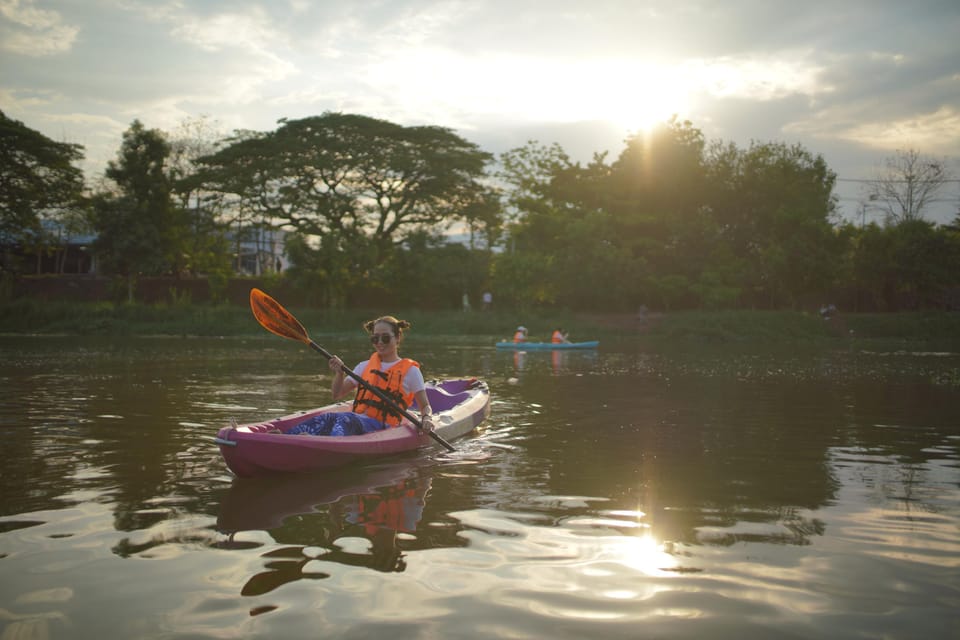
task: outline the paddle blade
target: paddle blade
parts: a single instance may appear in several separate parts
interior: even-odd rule
[[[250,294],[250,303],[253,314],[259,323],[267,330],[277,335],[309,344],[311,341],[303,325],[279,303],[263,291],[252,287]]]

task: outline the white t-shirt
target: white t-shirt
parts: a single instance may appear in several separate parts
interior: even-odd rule
[[[406,393],[415,393],[425,389],[425,382],[420,368],[416,366],[411,366],[405,375],[403,381],[403,388]],[[369,359],[357,364],[353,371],[357,376],[362,378],[364,372],[369,362]],[[381,371],[387,372],[395,365],[402,360],[399,359],[389,363],[381,361]],[[344,382],[349,382],[352,388],[358,386],[357,380],[349,378]]]

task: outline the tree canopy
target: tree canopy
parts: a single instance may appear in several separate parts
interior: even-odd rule
[[[531,142],[500,155],[497,173],[489,174],[493,157],[444,127],[402,125],[361,115],[331,113],[280,122],[272,132],[240,131],[218,140],[202,120],[185,127],[178,138],[134,121],[104,175],[113,186],[94,195],[92,208],[101,270],[125,277],[130,294],[138,274],[207,274],[225,284],[231,257],[248,256],[241,244],[264,229],[286,229],[288,269],[282,276],[310,302],[321,306],[407,304],[460,307],[462,296],[493,290],[500,308],[559,307],[576,310],[635,311],[639,308],[810,308],[829,300],[857,309],[919,308],[952,304],[960,266],[960,227],[924,222],[923,210],[948,178],[944,166],[913,151],[890,161],[885,181],[873,182],[872,207],[887,207],[886,223],[856,226],[837,219],[834,175],[822,156],[794,143],[753,141],[745,147],[708,139],[691,122],[675,119],[629,137],[617,158],[601,152],[584,164],[573,162],[560,145]],[[78,201],[83,176],[70,164],[81,157],[79,146],[55,143],[0,114],[2,141],[0,233],[25,237],[40,228],[39,221]],[[467,241],[451,244],[444,231],[460,222]],[[235,249],[227,248],[228,227]]]
[[[289,228],[302,236],[323,239],[312,243],[299,242],[296,248],[302,266],[310,263],[315,277],[333,277],[336,270],[344,288],[352,285],[350,278],[362,278],[389,260],[391,253],[413,234],[438,231],[457,219],[496,228],[496,216],[491,216],[489,189],[480,181],[492,156],[446,128],[430,126],[407,127],[362,115],[327,113],[298,120],[281,120],[275,132],[238,134],[217,152],[200,160],[203,169],[196,178],[209,189],[238,197],[238,206],[255,212],[262,223]],[[346,274],[342,270],[345,260],[352,266]],[[343,297],[331,292],[335,300]]]
[[[0,237],[17,242],[22,242],[32,235],[34,239],[41,235],[41,220],[45,217],[53,217],[67,209],[80,207],[83,190],[83,172],[73,164],[83,159],[83,147],[76,144],[56,142],[0,111]]]
[[[506,181],[515,187],[509,203],[520,211],[512,228],[513,243],[494,266],[498,290],[517,304],[554,303],[573,307],[596,306],[634,310],[643,304],[666,308],[678,306],[791,306],[802,296],[829,285],[841,251],[831,222],[835,205],[832,193],[835,177],[822,158],[798,146],[779,143],[753,144],[745,150],[730,144],[707,145],[703,134],[689,122],[673,120],[650,132],[631,137],[619,157],[609,164],[601,154],[585,166],[570,163],[561,150],[531,145],[505,154]]]
[[[123,140],[117,159],[109,162],[105,175],[116,184],[117,194],[100,194],[96,200],[94,221],[98,236],[95,245],[103,267],[107,271],[132,277],[138,273],[153,275],[171,271],[173,261],[172,252],[174,244],[174,213],[171,198],[171,182],[167,176],[165,164],[170,153],[170,147],[161,131],[154,129],[147,129],[136,119],[123,135]]]
[[[277,131],[238,137],[216,153],[201,159],[206,169],[199,177],[221,191],[239,195],[267,217],[309,235],[341,234],[366,236],[378,242],[401,243],[408,233],[459,217],[484,194],[479,180],[491,155],[445,128],[428,126],[408,127],[360,115],[330,113],[298,120],[281,120]]]

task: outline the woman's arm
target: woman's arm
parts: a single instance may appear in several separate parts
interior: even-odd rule
[[[354,389],[357,385],[352,378],[347,378],[345,371],[345,366],[342,361],[338,356],[332,356],[328,362],[329,367],[334,373],[331,388],[332,395],[334,400],[338,400]]]
[[[415,398],[421,414],[421,421],[423,425],[423,428],[429,431],[433,431],[435,426],[433,423],[433,419],[432,415],[433,411],[431,407],[425,390],[422,389],[414,393]]]

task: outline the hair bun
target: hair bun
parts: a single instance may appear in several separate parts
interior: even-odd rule
[[[373,320],[368,321],[363,324],[363,328],[369,333],[373,332],[376,324],[381,322],[389,324],[395,328],[398,333],[403,331],[412,327],[412,325],[409,321],[396,319],[394,316],[386,315]]]

